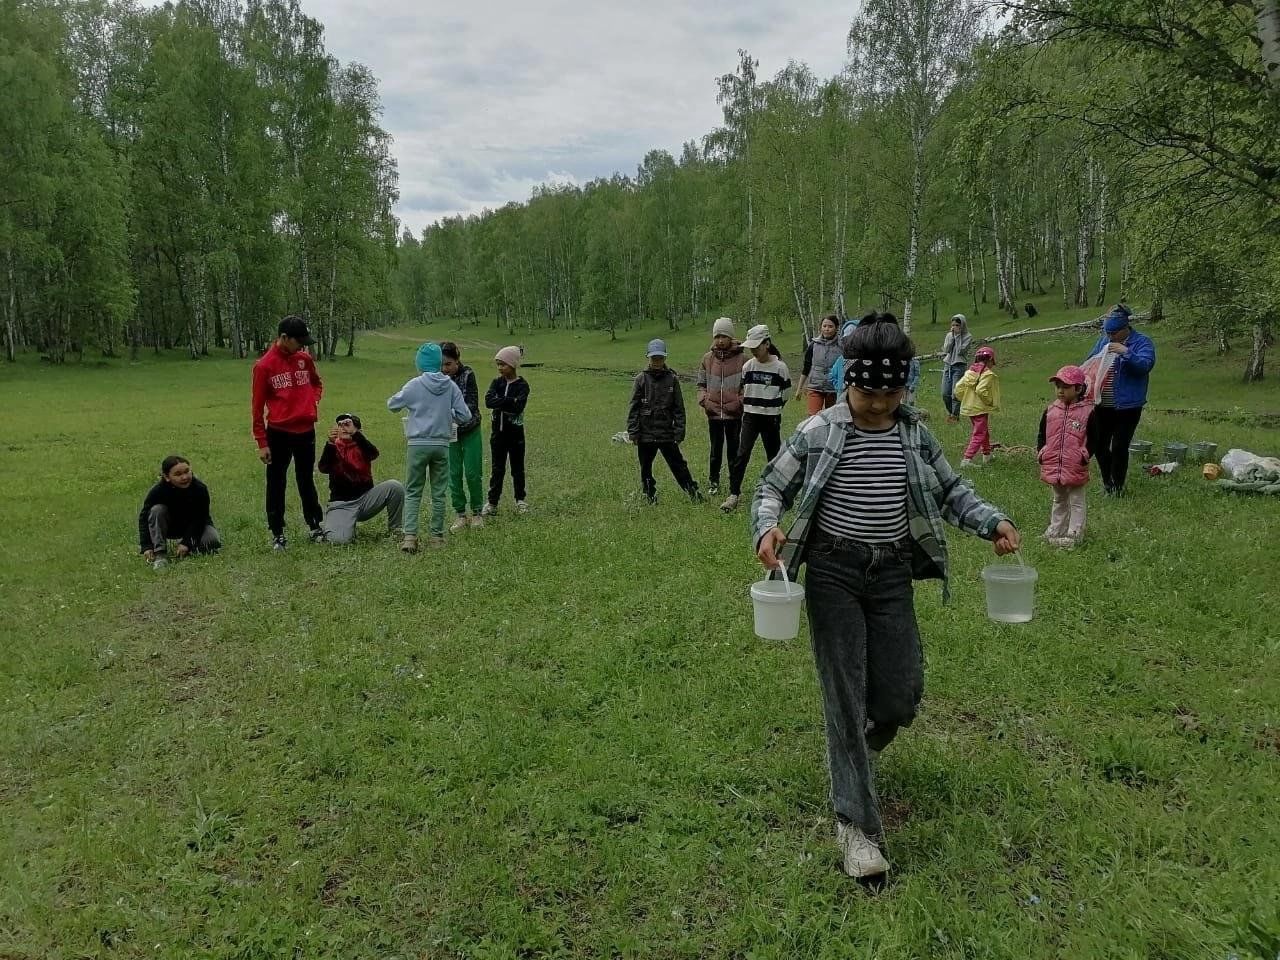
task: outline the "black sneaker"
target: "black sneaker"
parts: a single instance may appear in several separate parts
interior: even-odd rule
[[[321,527],[317,527],[311,529],[308,535],[309,541],[313,544],[324,544],[328,542],[327,534]]]
[[[272,546],[274,551],[281,552],[287,549],[288,545],[287,539],[283,534],[274,537]]]
[[[713,497],[719,495],[720,489],[718,481],[712,481],[708,484],[707,495]]]
[[[697,503],[705,503],[706,498],[700,490],[697,484],[694,484],[687,492],[692,502]]]

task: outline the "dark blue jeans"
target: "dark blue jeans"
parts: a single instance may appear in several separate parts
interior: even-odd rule
[[[869,545],[815,531],[808,546],[805,584],[809,627],[825,715],[832,802],[836,816],[857,826],[873,839],[882,836],[883,830],[868,749],[880,751],[892,741],[900,728],[912,723],[923,692],[923,655],[914,609],[909,542]]]
[[[967,363],[944,364],[941,387],[941,393],[947,413],[952,416],[960,416],[961,403],[953,397],[953,392],[955,386],[963,376],[967,369]]]

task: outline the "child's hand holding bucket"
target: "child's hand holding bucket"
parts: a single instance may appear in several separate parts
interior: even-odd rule
[[[781,568],[781,563],[778,557],[778,553],[787,542],[787,538],[780,528],[774,527],[762,537],[757,550],[757,557],[766,569],[775,570]]]
[[[995,554],[1001,556],[1016,552],[1020,547],[1020,533],[1008,520],[999,522],[992,541]]]

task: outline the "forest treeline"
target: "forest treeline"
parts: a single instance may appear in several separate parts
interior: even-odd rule
[[[824,79],[797,62],[766,78],[747,50],[717,84],[723,123],[679,152],[649,151],[636,169],[578,186],[544,186],[524,202],[402,233],[395,217],[397,171],[372,73],[325,53],[322,27],[290,0],[187,0],[142,10],[131,0],[0,0],[0,314],[6,355],[37,349],[54,362],[92,348],[108,355],[177,348],[197,357],[219,347],[242,357],[260,347],[284,311],[307,314],[325,355],[353,348],[358,329],[449,318],[518,329],[537,325],[611,331],[657,320],[672,326],[714,313],[770,322],[798,338],[822,314],[890,307],[910,326],[934,320],[944,299],[980,315],[1036,302],[1096,307],[1120,298],[1170,313],[1223,351],[1245,347],[1245,379],[1261,379],[1280,294],[1280,0],[866,0],[849,29],[847,67]]]
[[[748,51],[718,85],[724,123],[674,156],[660,149],[647,153],[634,175],[539,188],[530,200],[474,216],[445,219],[400,238],[395,298],[409,320],[464,317],[509,328],[534,325],[617,329],[659,320],[672,326],[710,312],[773,323],[798,336],[823,314],[891,307],[911,325],[937,318],[939,298],[965,301],[973,313],[1016,310],[1027,301],[1099,306],[1124,296],[1158,311],[1166,300],[1178,302],[1177,316],[1225,351],[1242,338],[1248,348],[1247,379],[1259,378],[1280,295],[1280,168],[1277,57],[1280,23],[1273,0],[1032,0],[994,4],[954,0],[867,0],[848,32],[848,67],[837,77],[820,78],[798,62],[765,79]]]
[[[114,0],[0,0],[0,317],[6,356],[36,348],[54,362],[90,348],[112,355],[178,348],[197,358],[220,346],[243,358],[272,337],[281,312],[296,311],[310,316],[320,351],[332,356],[343,337],[350,351],[357,328],[391,317],[389,277],[395,263],[397,176],[389,135],[379,126],[380,104],[376,79],[364,65],[340,63],[325,51],[322,25],[303,14],[297,0],[191,0],[149,9]]]

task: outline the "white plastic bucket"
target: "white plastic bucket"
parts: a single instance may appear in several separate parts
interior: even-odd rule
[[[1016,564],[994,564],[986,566],[982,571],[982,577],[985,582],[987,613],[989,620],[1004,623],[1024,623],[1033,620],[1035,585],[1039,575],[1034,568],[1020,562]]]
[[[788,580],[784,566],[780,568],[782,580],[767,579],[751,584],[750,593],[753,602],[755,634],[760,638],[767,640],[791,640],[798,635],[801,610],[804,598],[804,587]]]

